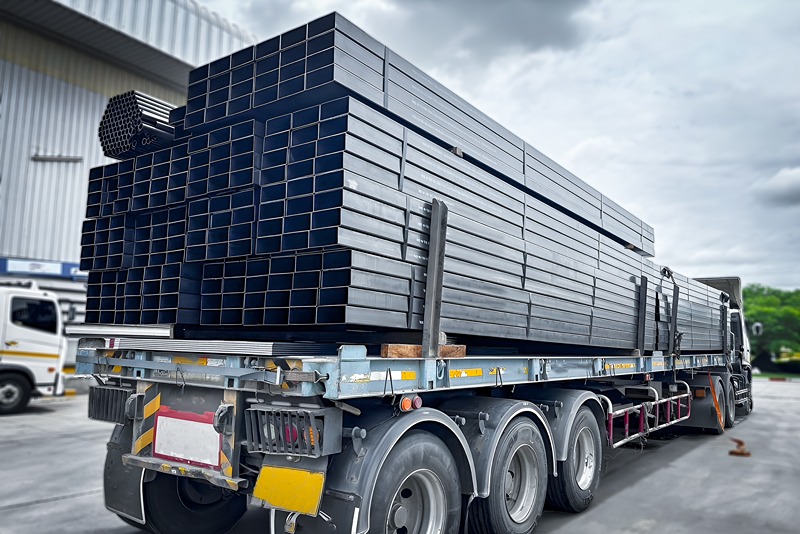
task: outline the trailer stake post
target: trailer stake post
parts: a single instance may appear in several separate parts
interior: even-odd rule
[[[444,265],[448,210],[447,206],[437,199],[433,199],[431,206],[431,218],[425,302],[422,338],[423,358],[434,359],[438,357],[440,341],[441,301]]]

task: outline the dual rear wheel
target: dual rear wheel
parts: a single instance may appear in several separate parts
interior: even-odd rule
[[[578,410],[570,431],[567,460],[558,462],[558,476],[549,478],[547,497],[547,504],[554,509],[575,513],[580,512],[588,508],[592,501],[599,485],[603,446],[601,440],[601,435],[597,420],[590,408],[584,406]]]
[[[532,532],[541,516],[544,505],[547,482],[547,457],[544,443],[538,428],[531,420],[520,416],[508,425],[501,436],[494,456],[490,478],[490,493],[488,497],[475,501],[470,516],[470,531],[474,528],[476,532],[487,533],[501,532],[518,534]]]
[[[602,446],[597,422],[589,407],[578,411],[570,433],[568,459],[559,463],[559,477],[549,476],[545,445],[538,427],[529,419],[519,416],[508,425],[501,436],[493,458],[489,497],[475,501],[470,514],[470,530],[475,532],[520,534],[532,532],[541,516],[546,501],[554,508],[572,512],[581,511],[589,506],[599,483],[599,470],[602,458]],[[442,440],[428,432],[413,429],[398,442],[384,462],[377,480],[370,509],[370,531],[389,534],[458,533],[460,525],[462,502],[458,468],[452,454]],[[148,525],[142,528],[158,534],[185,532],[200,533],[225,532],[234,526],[246,510],[246,500],[242,496],[190,479],[159,474],[143,487]]]
[[[452,455],[442,440],[428,432],[413,429],[396,444],[384,462],[376,482],[370,510],[370,532],[391,534],[458,533],[461,511],[461,491],[457,466]]]

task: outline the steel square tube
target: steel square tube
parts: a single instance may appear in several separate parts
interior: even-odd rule
[[[226,85],[208,93],[204,107],[211,108],[209,107],[217,106],[226,102],[227,102],[230,96],[230,88]],[[196,109],[200,109],[198,101]],[[195,112],[195,109],[190,110]],[[189,105],[187,102],[187,106]]]
[[[300,59],[291,63],[281,65],[279,69],[279,82],[281,82],[292,79],[296,77],[301,76],[306,73],[306,63],[305,58],[301,57]]]
[[[264,312],[264,322],[268,325],[285,325],[289,324],[289,307],[283,308],[267,308]]]
[[[186,114],[184,118],[184,124],[185,122],[185,118],[190,114],[201,112],[204,110],[207,105],[207,97],[206,93],[202,93],[202,94],[189,97],[187,101],[186,108]]]

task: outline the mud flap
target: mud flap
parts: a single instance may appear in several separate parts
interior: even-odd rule
[[[142,490],[144,471],[141,467],[123,465],[122,456],[131,452],[132,444],[132,425],[124,425],[116,425],[107,446],[107,453],[104,470],[104,487],[105,505],[111,511],[119,515],[141,524],[145,523],[144,505]]]

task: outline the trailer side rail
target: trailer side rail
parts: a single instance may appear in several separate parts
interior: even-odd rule
[[[207,342],[202,349],[199,341],[195,352],[186,352],[193,347],[184,343],[180,350],[139,350],[135,348],[143,344],[134,339],[110,338],[101,343],[95,338],[95,347],[81,347],[78,352],[78,374],[106,377],[113,376],[176,384],[267,392],[287,396],[321,396],[335,400],[471,388],[555,382],[578,379],[603,379],[629,377],[651,373],[726,366],[728,360],[724,354],[699,354],[676,357],[659,354],[643,356],[629,355],[595,357],[577,356],[472,356],[448,359],[367,357],[367,347],[360,345],[341,345],[335,353],[324,351],[319,355],[307,346],[293,356],[286,350],[264,350],[269,344],[257,344],[250,350],[245,342],[237,343],[236,353],[209,352]]]

